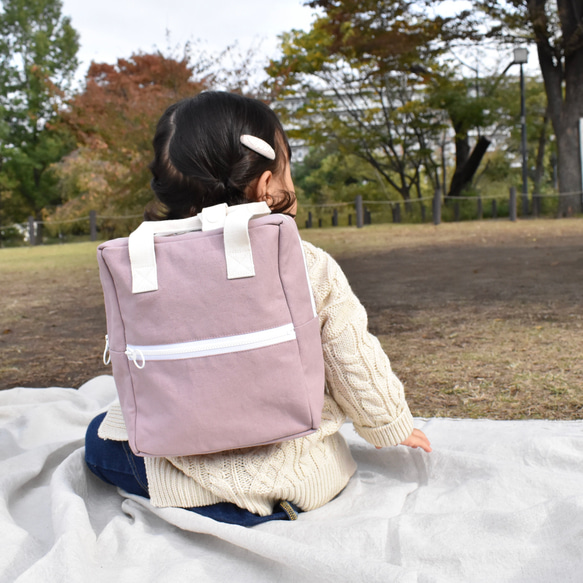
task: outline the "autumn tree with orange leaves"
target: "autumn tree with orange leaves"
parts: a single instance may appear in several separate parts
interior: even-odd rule
[[[88,215],[89,210],[95,210],[101,215],[141,215],[145,204],[151,199],[149,163],[153,155],[151,143],[157,121],[168,105],[183,98],[197,94],[209,85],[206,79],[193,80],[195,73],[187,55],[180,59],[159,54],[140,54],[133,54],[129,59],[119,59],[115,65],[92,63],[86,76],[85,89],[71,100],[69,110],[63,115],[63,122],[76,136],[78,148],[55,167],[65,202],[50,218],[55,221]]]

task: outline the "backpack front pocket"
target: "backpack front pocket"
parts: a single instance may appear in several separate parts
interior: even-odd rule
[[[293,324],[289,324],[269,329],[238,335],[172,344],[139,346],[127,344],[125,355],[140,369],[145,367],[147,361],[191,359],[256,349],[295,340],[296,336]]]
[[[306,381],[295,331],[292,324],[266,330],[217,339],[158,346],[129,346],[125,354],[121,353],[129,369],[136,410],[135,434],[131,440],[136,451],[142,454],[168,457],[183,455],[202,454],[254,446],[290,439],[311,433],[316,429],[314,415],[307,397]]]

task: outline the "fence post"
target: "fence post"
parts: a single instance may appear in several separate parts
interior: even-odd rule
[[[483,211],[482,198],[480,197],[478,197],[477,202],[477,208],[478,220],[482,220],[483,218]]]
[[[497,203],[496,199],[492,199],[492,218],[495,219],[497,218]]]
[[[312,213],[310,210],[308,213],[308,218],[306,221],[306,228],[312,228]]]
[[[96,241],[97,239],[97,214],[95,210],[91,210],[89,214],[90,224],[90,240],[92,241]]]
[[[510,189],[509,198],[510,196],[509,209],[509,217],[512,222],[517,221],[517,206],[516,193],[516,189],[513,185]]]
[[[323,224],[323,221],[321,217],[319,218],[318,219],[318,227],[321,228],[322,228]]]
[[[338,225],[338,210],[336,209],[333,210],[332,222],[332,226],[337,227]]]
[[[355,200],[356,214],[356,224],[357,228],[362,228],[364,224],[364,215],[363,202],[362,195],[357,195]]]
[[[370,210],[366,207],[364,209],[364,223],[365,225],[369,225],[372,224],[372,219]]]
[[[458,222],[461,220],[460,213],[461,209],[460,208],[460,203],[457,199],[454,204],[454,219],[457,223]]]
[[[35,221],[33,216],[29,216],[28,219],[29,241],[30,245],[33,246],[36,244],[35,229]]]
[[[529,213],[529,205],[528,194],[523,192],[521,198],[522,196],[522,213],[523,217],[526,217]]]
[[[421,218],[422,222],[424,223],[426,220],[426,208],[424,204],[420,202]]]
[[[433,206],[432,210],[433,212],[433,221],[434,225],[439,225],[441,222],[441,192],[439,187],[434,191]]]
[[[532,196],[532,214],[534,217],[538,217],[540,213],[541,210],[540,205],[541,199],[538,192],[534,192]]]
[[[396,223],[400,223],[401,221],[401,208],[400,203],[396,203],[392,208],[393,222]]]
[[[348,216],[348,226],[352,226],[352,216],[354,215],[350,214]]]

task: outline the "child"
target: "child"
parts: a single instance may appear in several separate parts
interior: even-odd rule
[[[320,325],[326,376],[326,391],[320,429],[305,437],[265,446],[204,455],[167,458],[134,456],[127,442],[127,434],[119,406],[95,418],[87,430],[86,461],[90,469],[102,479],[129,492],[149,497],[155,507],[182,507],[225,522],[248,525],[276,519],[295,519],[298,512],[318,508],[336,496],[346,485],[357,467],[339,430],[348,415],[358,433],[377,448],[400,444],[431,451],[428,438],[414,427],[402,387],[377,339],[367,332],[367,316],[337,263],[325,252],[304,241],[303,245]],[[291,148],[275,112],[259,101],[223,92],[206,92],[170,106],[159,121],[153,143],[155,155],[150,167],[156,200],[146,209],[146,218],[151,220],[183,218],[197,214],[205,207],[225,202],[229,205],[265,200],[272,210],[295,216],[297,205],[290,170]]]

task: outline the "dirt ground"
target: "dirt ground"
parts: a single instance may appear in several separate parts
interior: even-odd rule
[[[391,359],[392,366],[403,381],[414,416],[575,419],[583,417],[583,219],[566,219],[558,221],[486,222],[408,226],[376,226],[361,230],[335,229],[304,231],[302,236],[329,249],[343,267],[355,291],[367,308],[371,331],[379,337]],[[77,387],[94,376],[111,373],[101,362],[105,330],[102,296],[96,269],[76,270],[71,277],[50,272],[21,277],[12,274],[0,298],[0,311],[19,305],[20,316],[0,325],[0,388],[61,386]]]
[[[555,221],[535,226],[524,223],[514,230],[507,224],[496,226],[483,223],[474,231],[469,224],[463,241],[437,238],[432,245],[427,242],[363,256],[354,256],[341,261],[355,291],[362,299],[369,313],[371,331],[380,338],[396,372],[403,381],[414,414],[424,416],[488,417],[501,419],[524,418],[576,419],[583,416],[583,223],[566,226]]]

